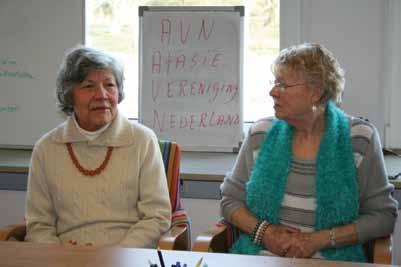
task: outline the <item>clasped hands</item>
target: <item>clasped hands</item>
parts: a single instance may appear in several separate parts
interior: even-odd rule
[[[263,240],[264,247],[274,254],[284,257],[309,258],[319,250],[321,249],[318,238],[316,238],[316,233],[303,233],[297,228],[287,226],[279,225],[271,225],[266,231]]]

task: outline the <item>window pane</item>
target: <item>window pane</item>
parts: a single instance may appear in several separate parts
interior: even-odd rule
[[[279,0],[253,0],[251,1],[246,1],[245,31],[244,68],[243,67],[244,75],[243,95],[244,97],[244,121],[254,121],[263,117],[274,115],[273,105],[273,101],[269,94],[268,80],[272,79],[272,75],[270,68],[272,62],[278,54],[279,50]]]
[[[87,45],[102,50],[107,51],[117,57],[124,64],[125,76],[124,88],[125,96],[125,100],[119,105],[119,109],[129,118],[137,118],[138,114],[138,40],[138,6],[137,1],[121,0],[86,0],[87,8]]]
[[[148,6],[157,5],[164,6],[168,5],[181,6],[205,6],[244,5],[246,13],[244,24],[244,65],[243,69],[244,75],[243,92],[244,121],[254,121],[262,117],[274,115],[272,101],[269,95],[268,81],[272,75],[270,69],[271,62],[277,56],[279,49],[279,0],[232,0],[228,1],[204,0],[144,0],[140,1],[130,0],[87,0],[87,45],[109,52],[121,60],[125,67],[125,79],[124,87],[126,98],[118,107],[128,118],[138,118],[138,6],[143,5]]]

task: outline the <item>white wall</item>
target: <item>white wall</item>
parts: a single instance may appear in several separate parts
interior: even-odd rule
[[[384,138],[384,130],[386,119],[384,103],[386,93],[383,85],[384,79],[384,65],[386,18],[388,2],[387,0],[293,0],[282,0],[281,22],[283,29],[281,40],[282,48],[295,44],[305,42],[316,42],[324,45],[333,52],[346,72],[346,80],[343,107],[347,113],[356,116],[362,116],[369,119],[378,129],[383,142]]]
[[[391,148],[401,148],[401,121],[398,116],[401,112],[401,107],[400,103],[401,97],[401,53],[400,49],[401,45],[401,1],[397,0],[388,0],[389,3],[386,12],[386,38],[388,41],[385,47],[386,52],[384,56],[385,61],[384,76],[384,84],[387,89],[386,94],[385,109],[387,121],[386,120],[385,137],[386,145]]]
[[[203,199],[197,199],[183,198],[182,200],[184,209],[187,211],[188,215],[191,219],[192,223],[191,225],[192,227],[191,232],[192,230],[192,244],[198,235],[202,232],[204,232],[210,227],[217,223],[220,217],[219,212],[219,200]]]
[[[26,193],[25,191],[14,191],[0,190],[0,227],[5,225],[14,224],[18,222],[23,222],[24,216],[25,197]]]

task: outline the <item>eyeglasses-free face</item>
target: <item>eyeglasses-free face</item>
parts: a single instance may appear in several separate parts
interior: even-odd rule
[[[72,92],[74,113],[80,126],[87,131],[95,131],[101,128],[114,119],[117,113],[118,91],[114,75],[110,70],[97,69],[96,70],[90,71],[83,81],[75,85]]]

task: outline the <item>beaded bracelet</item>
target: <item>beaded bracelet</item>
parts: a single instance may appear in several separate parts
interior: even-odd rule
[[[267,229],[271,224],[266,221],[262,221],[259,226],[253,239],[252,239],[254,244],[261,245],[263,242],[263,238],[265,233]]]
[[[252,241],[253,240],[254,240],[256,236],[258,230],[263,221],[258,221],[258,222],[255,226],[251,234]]]

